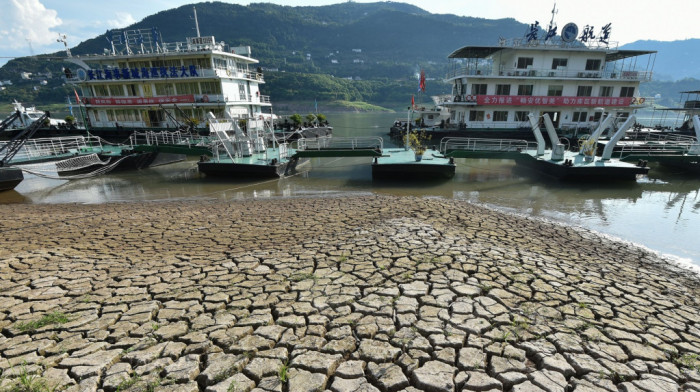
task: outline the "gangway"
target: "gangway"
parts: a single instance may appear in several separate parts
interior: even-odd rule
[[[129,139],[129,144],[134,151],[143,152],[159,152],[177,154],[182,154],[196,156],[207,155],[212,156],[212,145],[213,141],[208,137],[194,136],[190,133],[178,131],[173,132],[163,131],[159,132],[151,131],[146,132],[133,132]]]
[[[26,140],[22,148],[17,153],[12,160],[12,164],[30,164],[56,160],[103,151],[104,147],[100,138],[92,136],[65,136],[67,137],[44,138],[37,138]],[[9,143],[7,142],[0,142],[0,150]]]
[[[457,137],[450,137],[441,139],[440,146],[440,152],[447,157],[458,158],[479,158],[502,159],[514,159],[524,151],[530,149],[535,149],[534,143],[525,140],[509,139],[468,138]]]
[[[379,157],[383,155],[383,139],[379,137],[342,137],[326,136],[328,137],[308,138],[302,138],[297,140],[296,156],[305,158],[324,157]]]

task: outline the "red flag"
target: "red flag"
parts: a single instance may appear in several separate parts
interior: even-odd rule
[[[415,102],[413,94],[412,97],[411,101],[412,107],[415,107]]]
[[[81,101],[76,90],[74,88],[74,92],[76,99],[76,103],[79,104],[81,103]]]
[[[420,76],[419,87],[421,91],[425,92],[425,74],[424,70],[421,70]]]

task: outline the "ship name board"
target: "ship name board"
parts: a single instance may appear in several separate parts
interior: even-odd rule
[[[114,68],[96,69],[88,69],[86,75],[88,80],[119,80],[142,79],[180,78],[189,77],[200,77],[196,66],[191,65],[188,67],[182,66],[178,67],[174,66],[166,67]]]
[[[630,106],[634,97],[588,97],[566,96],[521,96],[499,95],[476,95],[476,103],[479,105],[505,105],[514,106],[529,105],[538,106],[540,105],[553,106]]]
[[[130,105],[152,105],[178,103],[195,103],[194,95],[188,95],[167,96],[153,97],[87,97],[83,98],[83,103],[95,106],[107,106]]]

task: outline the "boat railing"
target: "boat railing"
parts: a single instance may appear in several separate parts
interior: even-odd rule
[[[150,131],[146,132],[133,132],[129,138],[129,143],[132,147],[136,145],[146,145],[151,146],[156,145],[185,145],[189,146],[197,143],[201,140],[194,140],[191,134],[178,131],[173,132],[165,131],[158,132],[154,131]]]
[[[383,150],[383,139],[380,137],[343,137],[323,136],[325,137],[309,138],[301,138],[297,140],[297,149],[301,151],[316,150],[323,150],[336,149],[341,150],[376,149]]]
[[[530,149],[535,149],[537,145],[533,142],[529,142],[525,140],[509,139],[472,138],[451,137],[441,139],[439,151],[444,154],[456,150],[474,152],[518,152]]]
[[[446,77],[449,79],[464,76],[480,76],[491,77],[495,75],[516,78],[530,77],[539,78],[556,78],[579,79],[595,79],[618,80],[643,81],[651,81],[652,75],[652,71],[611,71],[589,70],[551,69],[546,68],[542,69],[528,68],[499,68],[496,72],[492,67],[471,66],[467,66],[451,70]]]
[[[679,156],[687,154],[698,155],[698,151],[700,151],[700,144],[696,143],[689,144],[685,143],[673,143],[675,142],[659,143],[650,142],[648,143],[640,143],[618,144],[619,149],[614,151],[613,157],[623,160],[631,156],[637,157],[642,156],[653,156],[658,155],[675,156]]]
[[[28,139],[21,150],[13,157],[12,162],[14,163],[29,162],[45,158],[58,157],[72,155],[79,153],[88,149],[93,150],[95,149],[102,150],[102,141],[100,138],[91,136],[68,136],[66,137],[44,138]],[[0,142],[0,147],[7,143],[9,142]]]

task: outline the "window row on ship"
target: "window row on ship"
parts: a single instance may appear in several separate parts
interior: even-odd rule
[[[193,65],[197,69],[216,69],[243,72],[249,72],[248,63],[232,58],[219,57],[216,56],[212,57],[188,57],[182,58],[142,60],[125,60],[116,62],[116,67],[120,69],[127,68],[157,68],[164,67],[166,68],[175,67],[179,70],[183,65],[186,69]],[[114,67],[115,63],[104,64],[104,66]]]
[[[615,96],[624,97],[633,97],[636,89],[636,86],[604,86],[582,85],[564,85],[556,84],[544,86],[537,86],[537,90],[534,84],[520,84],[516,85],[506,84],[498,84],[492,85],[475,83],[470,85],[469,95],[511,95],[512,92],[516,92],[518,96],[568,96],[589,97],[593,96],[604,97],[611,97]],[[467,90],[462,85],[456,84],[453,90],[455,95],[461,95],[468,94],[462,90]]]

